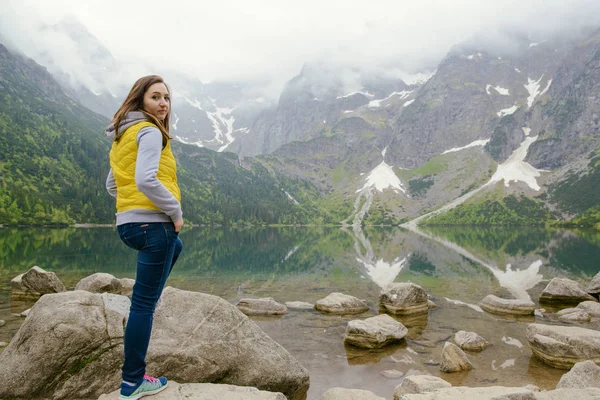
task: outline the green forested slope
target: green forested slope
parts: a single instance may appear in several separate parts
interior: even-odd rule
[[[79,105],[67,96],[45,70],[34,62],[10,53],[0,44],[0,223],[25,224],[71,223],[76,222],[106,222],[111,218],[112,212],[109,200],[105,195],[104,182],[108,167],[106,158],[108,143],[98,134],[106,123],[105,119]]]
[[[108,152],[110,143],[102,134],[108,120],[92,112],[67,96],[45,69],[34,62],[13,54],[0,44],[0,224],[43,224],[110,223],[114,221],[114,200],[105,192],[105,179],[108,172]],[[314,188],[306,183],[272,175],[256,160],[247,160],[252,165],[247,168],[241,166],[236,155],[231,153],[224,154],[183,144],[175,144],[179,168],[179,175],[185,219],[194,223],[217,224],[276,224],[316,223],[328,222],[328,217],[310,205],[317,194]],[[296,204],[285,191],[300,203]]]

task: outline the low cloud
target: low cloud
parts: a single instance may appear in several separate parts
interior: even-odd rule
[[[321,63],[348,71],[341,78],[346,86],[352,86],[358,70],[395,75],[433,70],[435,66],[453,46],[468,41],[484,46],[510,49],[516,34],[537,41],[552,35],[568,35],[586,28],[600,26],[600,3],[596,0],[528,0],[455,0],[451,2],[428,0],[359,2],[310,0],[295,2],[275,0],[230,0],[189,2],[181,0],[160,1],[152,0],[117,1],[113,0],[8,0],[0,11],[0,38],[35,59],[55,63],[48,68],[65,71],[72,80],[89,87],[106,85],[105,79],[112,80],[111,87],[130,86],[135,77],[151,71],[167,74],[173,70],[203,81],[258,81],[273,95],[307,63]],[[110,57],[86,54],[64,30],[51,28],[66,18],[78,21],[113,55],[117,65],[127,65],[108,74],[101,72],[111,68]],[[483,39],[473,42],[474,36]]]

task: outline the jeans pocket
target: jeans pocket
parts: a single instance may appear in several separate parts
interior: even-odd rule
[[[147,233],[145,229],[141,230],[137,229],[130,229],[132,230],[121,231],[119,232],[121,240],[129,247],[135,250],[140,250],[144,248],[147,244]]]

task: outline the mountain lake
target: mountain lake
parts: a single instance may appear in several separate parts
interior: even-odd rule
[[[534,384],[543,389],[553,389],[564,372],[547,366],[532,356],[525,335],[526,326],[531,322],[558,324],[554,309],[539,304],[538,297],[551,278],[564,277],[577,281],[584,289],[600,268],[600,232],[592,230],[558,230],[524,227],[449,227],[423,228],[418,232],[397,228],[282,227],[276,228],[221,228],[193,227],[181,232],[184,250],[167,284],[177,288],[220,296],[235,305],[240,298],[273,297],[277,302],[302,301],[313,303],[333,292],[342,292],[362,299],[371,307],[367,313],[351,316],[326,315],[314,310],[290,310],[282,317],[251,317],[263,330],[292,354],[311,373],[308,400],[316,399],[330,387],[365,389],[390,399],[394,389],[401,381],[398,371],[405,375],[426,373],[441,377],[455,385],[478,386],[519,386]],[[0,341],[10,341],[24,319],[16,315],[31,307],[33,303],[11,301],[10,280],[35,265],[54,273],[72,290],[79,280],[96,272],[107,272],[119,278],[134,278],[136,254],[120,241],[114,228],[5,228],[0,228],[0,319],[7,322],[0,330]],[[410,330],[404,342],[378,350],[364,350],[343,345],[346,322],[378,315],[378,294],[387,283],[409,281],[422,286],[437,306],[421,317],[397,318]],[[466,352],[475,368],[470,372],[447,374],[438,370],[443,344],[459,330],[475,331],[493,344],[481,353]],[[503,317],[481,311],[477,305],[488,293],[511,298],[525,291],[541,310],[531,317]],[[582,327],[600,329],[600,323],[581,323]]]

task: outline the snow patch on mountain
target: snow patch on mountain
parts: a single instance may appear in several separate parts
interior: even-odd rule
[[[400,72],[399,75],[400,79],[406,84],[410,86],[411,85],[420,85],[424,84],[434,76],[437,72],[437,69],[432,72],[420,72],[415,74],[411,74],[403,72]]]
[[[175,115],[174,113],[175,121],[172,125],[173,129],[176,130],[177,130],[177,123],[179,122],[179,118],[176,113]]]
[[[477,146],[484,146],[491,140],[489,139],[482,139],[480,140],[476,140],[470,143],[465,146],[456,148],[452,148],[441,153],[443,155],[449,153],[455,152],[469,148]]]
[[[373,169],[367,177],[364,186],[356,191],[356,193],[363,192],[370,188],[373,188],[381,193],[385,189],[390,189],[398,193],[406,193],[404,186],[391,167],[383,160],[378,166]],[[385,157],[386,148],[382,152],[382,156]]]
[[[409,96],[413,91],[413,90],[409,91],[392,92],[390,95],[383,99],[381,99],[371,100],[368,105],[369,108],[375,108],[380,107],[382,102],[384,102],[397,95],[402,100]]]
[[[529,109],[533,104],[537,97],[542,95],[546,93],[552,83],[552,79],[548,80],[546,87],[540,92],[540,83],[545,74],[541,74],[543,75],[536,81],[528,77],[528,84],[524,85],[528,92],[529,96],[527,100],[528,105]]]
[[[499,86],[493,86],[489,84],[487,85],[486,86],[486,93],[489,95],[491,95],[490,89],[494,89],[498,94],[508,96],[509,94],[509,89],[503,88]]]
[[[404,103],[403,107],[406,107],[412,104],[415,100],[416,99],[412,99],[410,100],[405,103]]]
[[[368,97],[374,97],[375,95],[370,93],[367,91],[356,91],[345,95],[336,97],[336,99],[341,99],[346,98],[352,96],[356,94],[361,94]]]
[[[505,187],[508,187],[510,182],[522,182],[526,184],[533,190],[539,191],[540,187],[537,182],[536,178],[540,176],[540,171],[524,161],[528,150],[531,144],[537,140],[538,136],[532,137],[527,136],[524,140],[519,148],[515,150],[507,160],[499,166],[490,180],[485,186],[504,180]]]
[[[297,205],[301,204],[291,195],[286,191],[283,189],[282,189],[288,198],[289,199],[296,205]]]
[[[516,112],[519,107],[516,103],[515,105],[512,106],[512,107],[500,110],[497,114],[499,118],[500,116],[501,118],[507,115],[510,115]]]

